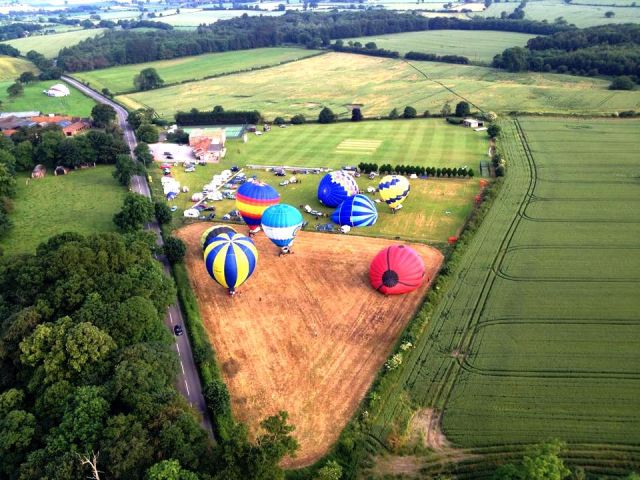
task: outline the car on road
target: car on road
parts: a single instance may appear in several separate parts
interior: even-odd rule
[[[174,329],[174,334],[177,336],[182,336],[184,332],[183,331],[182,327],[179,325],[175,325],[173,331]]]

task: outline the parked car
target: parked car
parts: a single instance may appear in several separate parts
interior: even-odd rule
[[[283,124],[279,125],[279,128],[286,128],[287,126],[286,124]]]
[[[259,136],[263,134],[263,132],[256,130],[255,133],[255,135]]]
[[[285,180],[281,182],[278,184],[281,186],[286,186],[290,184],[290,181],[289,180]]]
[[[173,212],[177,211],[178,207],[174,205],[174,207],[173,205],[170,209],[172,213]]]
[[[185,173],[191,173],[195,171],[195,167],[189,167],[185,169]]]
[[[210,221],[214,219],[216,215],[214,214],[216,213],[210,213],[210,214],[206,216],[205,220]]]
[[[175,325],[174,328],[174,332],[176,336],[182,336],[184,332],[183,331],[182,327],[179,325]]]
[[[239,171],[239,167],[237,166],[233,166],[230,168],[231,172],[235,172],[234,173]]]
[[[285,176],[286,174],[286,172],[282,169],[277,169],[273,172],[275,172],[275,176]]]
[[[216,207],[214,206],[208,206],[204,208],[203,211],[209,211],[214,212],[216,211]]]

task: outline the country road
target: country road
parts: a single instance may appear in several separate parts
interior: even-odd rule
[[[182,312],[176,298],[174,303],[169,306],[165,322],[175,340],[175,347],[181,367],[176,383],[177,388],[190,404],[193,407],[199,411],[202,417],[202,425],[208,432],[213,439],[212,424],[207,410],[197,369],[193,359],[191,346],[188,338],[187,331]],[[137,144],[134,132],[127,122],[128,112],[121,106],[70,77],[62,76],[63,80],[74,86],[88,96],[100,103],[107,104],[113,107],[117,114],[118,122],[124,134],[125,139],[131,150],[132,154]],[[132,190],[147,197],[152,198],[146,178],[142,176],[133,176],[131,182]],[[156,243],[162,247],[163,241],[159,226],[155,220],[144,227],[155,233],[157,237]],[[157,260],[162,263],[165,274],[171,277],[171,267],[165,255],[156,255]],[[182,325],[185,332],[183,336],[174,336],[173,331],[174,325]]]

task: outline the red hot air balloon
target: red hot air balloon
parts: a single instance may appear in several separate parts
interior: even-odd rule
[[[374,289],[386,295],[401,294],[411,292],[420,286],[424,280],[425,274],[425,267],[422,259],[415,250],[403,245],[392,245],[381,250],[372,261],[369,272],[370,282]]]

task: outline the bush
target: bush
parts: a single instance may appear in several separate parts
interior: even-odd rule
[[[230,413],[230,396],[227,388],[225,384],[222,380],[215,379],[206,385],[203,392],[207,405],[212,415],[216,417]]]
[[[165,241],[164,246],[164,252],[171,265],[182,261],[186,253],[186,246],[183,241],[178,238],[169,236]]]
[[[399,113],[397,109],[398,108],[393,108],[389,114],[388,117],[390,119],[398,119],[399,117]]]
[[[408,119],[416,118],[417,117],[417,113],[416,109],[410,106],[406,106],[403,113],[403,118]]]
[[[201,125],[230,124],[255,124],[260,123],[262,117],[258,111],[224,111],[221,107],[209,112],[201,112],[194,110],[187,112],[178,112],[175,116],[177,124],[182,126]]]
[[[306,120],[303,114],[298,114],[291,117],[290,123],[296,125],[303,124],[307,121]]]
[[[156,201],[154,204],[155,215],[158,221],[161,225],[170,223],[172,218],[172,214],[170,209],[168,205],[163,201]]]
[[[495,124],[492,124],[488,127],[487,132],[489,137],[492,138],[496,138],[500,135],[501,131],[501,129],[499,125]]]
[[[635,85],[633,81],[630,77],[626,76],[620,76],[615,78],[612,82],[609,87],[610,90],[633,90]]]
[[[284,118],[279,116],[274,119],[274,123],[277,125],[282,125],[286,123],[285,119]]]
[[[352,109],[351,121],[357,122],[355,121],[361,121],[363,118],[363,116],[360,108],[356,107]]]
[[[468,102],[464,101],[460,102],[456,105],[455,114],[456,117],[465,117],[469,115],[470,113],[470,106]]]
[[[318,122],[324,124],[332,123],[336,121],[336,116],[332,111],[332,110],[327,107],[324,107],[321,111],[318,118]]]
[[[159,135],[158,130],[155,126],[147,123],[143,123],[135,132],[137,139],[142,142],[148,143],[157,143],[159,139]]]

